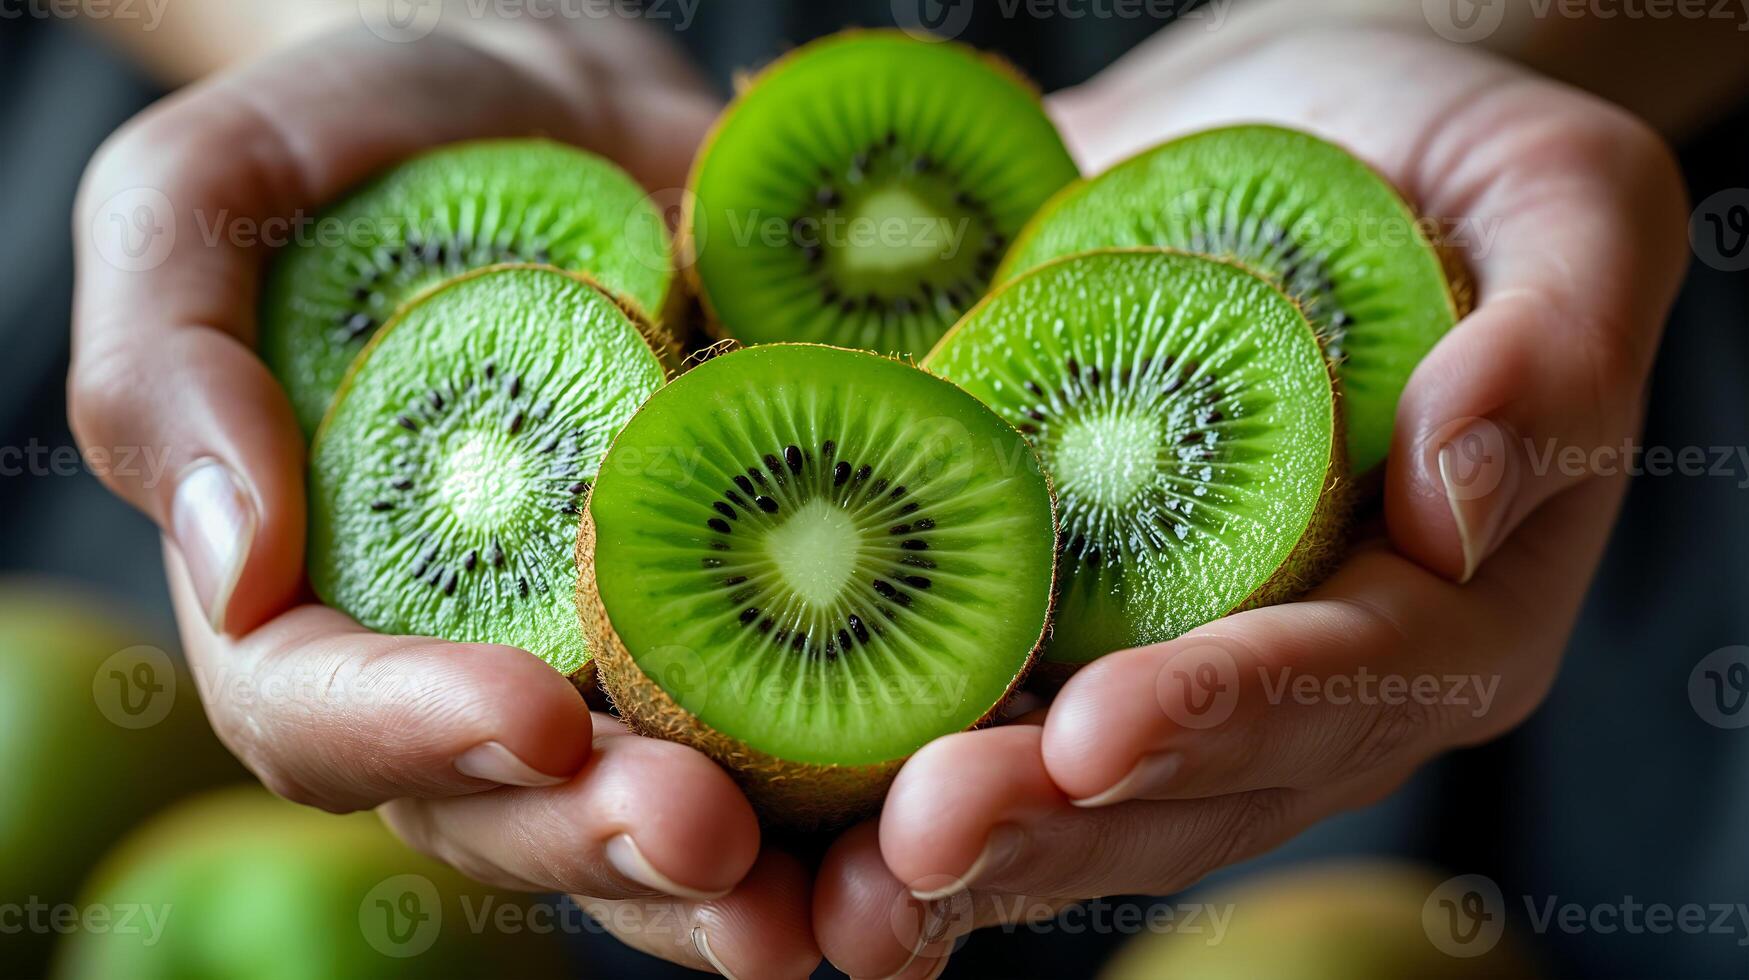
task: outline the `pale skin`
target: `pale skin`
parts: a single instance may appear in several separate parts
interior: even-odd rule
[[[1171,643],[1112,654],[1075,676],[1052,703],[1009,725],[937,740],[905,765],[879,817],[843,833],[814,870],[763,840],[751,810],[724,774],[695,751],[626,734],[608,717],[589,715],[564,681],[524,651],[375,636],[310,600],[303,586],[302,446],[287,403],[250,348],[259,251],[192,246],[144,274],[107,265],[90,239],[90,218],[118,189],[159,187],[192,229],[194,209],[264,217],[316,208],[365,175],[430,144],[540,130],[613,156],[653,189],[676,187],[717,105],[670,52],[623,25],[596,26],[592,41],[519,25],[389,46],[356,32],[233,68],[149,111],[113,138],[89,171],[81,198],[73,420],[84,446],[170,446],[173,473],[212,458],[233,472],[254,530],[237,582],[191,563],[174,480],[153,487],[112,476],[111,486],[161,524],[186,647],[216,730],[272,790],[333,811],[376,807],[408,842],[494,884],[583,895],[626,943],[691,967],[743,977],[804,977],[823,955],[854,977],[935,976],[959,933],[1099,895],[1169,892],[1289,838],[1320,818],[1382,798],[1432,755],[1497,736],[1522,721],[1544,695],[1618,509],[1624,479],[1533,466],[1544,446],[1614,447],[1638,431],[1644,383],[1686,260],[1684,189],[1657,131],[1615,106],[1484,51],[1435,37],[1420,16],[1336,3],[1315,17],[1299,2],[1243,7],[1220,32],[1173,29],[1049,105],[1087,173],[1170,136],[1223,122],[1262,120],[1306,128],[1347,145],[1390,177],[1425,212],[1455,222],[1478,286],[1478,307],[1417,369],[1402,403],[1383,487],[1384,519],[1363,529],[1344,568],[1303,602],[1233,616]],[[1268,689],[1282,666],[1311,677],[1470,675],[1494,684],[1489,707],[1282,700]],[[1692,124],[1736,82],[1742,61],[1635,106],[1673,131]],[[1229,717],[1207,728],[1183,724],[1191,691],[1171,678],[1215,663],[1238,691]],[[1491,487],[1450,500],[1440,450],[1481,444]],[[1544,23],[1495,43],[1583,82],[1551,55]],[[524,765],[476,779],[455,761],[486,742],[500,745]],[[1606,80],[1633,68],[1633,43],[1571,62]],[[418,697],[371,695],[413,678]],[[1691,43],[1743,47],[1713,30]],[[1448,450],[1445,474],[1478,457]]]

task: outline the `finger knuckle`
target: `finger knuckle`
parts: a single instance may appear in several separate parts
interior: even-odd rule
[[[1434,739],[1443,728],[1439,712],[1435,707],[1411,698],[1391,699],[1369,707],[1362,719],[1356,737],[1332,774],[1335,779],[1340,780],[1371,772]]]
[[[1291,791],[1274,789],[1241,793],[1226,810],[1220,837],[1224,845],[1214,850],[1216,859],[1208,870],[1224,867],[1265,851],[1280,839],[1290,811]]]
[[[110,446],[122,441],[124,432],[134,416],[132,405],[134,395],[143,382],[138,363],[115,347],[99,347],[81,354],[73,363],[67,391],[69,420],[75,435],[84,446]]]

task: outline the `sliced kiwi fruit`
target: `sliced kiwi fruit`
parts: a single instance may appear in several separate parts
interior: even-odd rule
[[[603,461],[579,537],[579,605],[606,690],[635,730],[696,745],[738,775],[755,805],[771,822],[808,828],[841,823],[876,807],[899,763],[929,740],[988,720],[1027,671],[1046,627],[1054,581],[1053,499],[1035,456],[1021,434],[964,391],[903,362],[870,353],[806,344],[776,344],[746,348],[707,360],[659,392],[628,423]]]
[[[721,118],[693,169],[682,253],[708,317],[718,330],[750,343],[804,341],[921,355],[986,290],[1010,241],[1041,204],[1079,174],[1033,88],[1003,64],[957,44],[924,42],[897,31],[849,31],[803,46],[757,76]]]
[[[1336,363],[1345,403],[1348,449],[1356,473],[1372,470],[1389,450],[1397,401],[1412,371],[1426,353],[1468,310],[1471,290],[1454,253],[1435,244],[1408,204],[1385,178],[1340,147],[1301,132],[1264,125],[1247,125],[1200,132],[1153,148],[1057,195],[1021,234],[998,276],[1003,281],[1056,257],[1102,247],[1166,246],[1237,260],[1270,278],[1303,306]]]
[[[286,389],[305,434],[313,433],[353,358],[397,308],[427,288],[472,269],[506,263],[543,264],[585,273],[654,323],[663,315],[674,277],[665,222],[636,182],[611,162],[573,147],[542,140],[497,140],[455,144],[426,153],[387,172],[320,214],[275,258],[260,311],[260,351]]]
[[[344,381],[313,442],[310,469],[309,573],[321,599],[378,632],[435,636],[454,641],[505,643],[534,652],[565,674],[583,679],[588,657],[574,606],[576,574],[572,556],[583,501],[602,454],[621,425],[664,380],[664,368],[632,318],[606,292],[582,278],[540,266],[491,267],[451,281],[404,308],[371,342]]]
[[[1108,652],[1169,639],[1241,608],[1286,599],[1322,577],[1336,559],[1346,522],[1346,467],[1333,380],[1313,329],[1296,304],[1277,287],[1237,264],[1159,249],[1097,251],[1048,263],[998,290],[967,315],[926,359],[924,367],[964,387],[1031,438],[1054,482],[1059,503],[1062,582],[1054,630],[1043,656],[1054,665],[1078,665]]]

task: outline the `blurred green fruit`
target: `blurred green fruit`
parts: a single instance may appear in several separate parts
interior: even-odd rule
[[[103,910],[107,924],[70,935],[57,958],[55,974],[66,980],[366,980],[374,978],[566,977],[554,922],[529,916],[525,898],[498,894],[405,847],[370,813],[337,816],[290,804],[250,785],[211,793],[176,806],[133,835],[103,863],[80,902],[81,910]]]
[[[1455,941],[1441,901],[1454,886],[1417,866],[1380,862],[1331,863],[1259,877],[1196,896],[1228,923],[1224,935],[1165,932],[1137,937],[1121,950],[1101,974],[1101,980],[1465,980],[1469,978],[1528,979],[1536,975],[1525,959],[1496,933],[1469,934],[1462,921]],[[1484,908],[1483,912],[1503,921],[1504,909]]]
[[[0,963],[24,976],[39,975],[56,932],[21,922],[28,905],[56,906],[70,901],[101,853],[140,820],[179,796],[244,775],[209,730],[192,686],[155,635],[119,612],[114,602],[66,586],[0,578],[0,881]]]

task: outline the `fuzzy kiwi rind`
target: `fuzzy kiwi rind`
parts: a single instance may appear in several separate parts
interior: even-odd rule
[[[674,249],[681,278],[697,309],[696,327],[712,340],[736,338],[735,324],[728,323],[710,292],[700,271],[701,249],[697,233],[702,179],[713,149],[747,103],[745,98],[763,83],[800,60],[838,46],[873,40],[888,40],[963,54],[1002,78],[1042,108],[1042,95],[1037,85],[1022,71],[1003,57],[952,41],[924,41],[896,29],[850,28],[797,47],[750,75],[736,75],[735,98],[710,128],[691,167]],[[1059,136],[1053,151],[1064,160],[1063,186],[1071,186],[1080,176]],[[960,314],[1002,279],[998,270],[990,270],[978,291],[957,309]],[[1031,215],[1005,233],[1005,242],[995,261],[1007,254]],[[899,351],[889,344],[877,352],[921,356],[926,350]],[[779,337],[758,342],[815,342],[809,338]],[[850,346],[844,337],[831,337],[822,342],[834,346]],[[1046,194],[1039,204],[1052,197]]]
[[[1335,570],[1345,555],[1356,496],[1356,480],[1351,477],[1346,449],[1343,403],[1333,364],[1326,356],[1320,360],[1329,389],[1330,445],[1317,498],[1304,529],[1270,575],[1241,600],[1209,617],[1206,621],[1258,607],[1290,601],[1319,584]],[[1233,269],[1278,298],[1284,308],[1293,309],[1295,322],[1315,344],[1319,337],[1300,305],[1277,284],[1241,263],[1168,248],[1139,247],[1098,249],[1052,259],[999,286],[954,326],[921,365],[927,370],[939,374],[943,354],[988,306],[1001,302],[1012,291],[1063,266],[1108,256],[1173,256],[1196,263]],[[1047,641],[1032,676],[1033,687],[1047,691],[1055,690],[1091,659],[1052,657],[1052,644]],[[1182,631],[1131,637],[1131,645],[1170,640]],[[1060,564],[1057,572],[1059,589],[1069,587],[1074,570]],[[1054,615],[1051,631],[1074,627]],[[1059,552],[1068,538],[1067,529],[1059,527]],[[1061,611],[1061,595],[1055,611]]]
[[[260,352],[286,390],[305,435],[313,435],[347,369],[372,336],[405,307],[455,275],[499,264],[542,264],[589,275],[647,325],[669,324],[681,309],[687,294],[673,268],[673,243],[664,221],[637,183],[612,162],[575,147],[543,139],[487,139],[441,145],[391,167],[347,192],[313,219],[318,232],[338,225],[350,237],[340,246],[319,238],[292,243],[273,258],[260,305]]]
[[[397,312],[376,331],[346,371],[328,409],[312,437],[310,459],[312,468],[331,434],[348,396],[369,366],[372,356],[395,335],[395,331],[424,303],[439,294],[461,288],[474,281],[509,272],[535,272],[576,282],[612,305],[637,334],[661,368],[662,377],[657,388],[672,375],[672,346],[665,332],[645,319],[641,311],[585,274],[542,265],[513,263],[478,268],[425,289],[400,307]],[[443,637],[462,642],[515,642],[558,668],[586,699],[592,695],[596,687],[593,651],[585,646],[574,655],[549,649],[530,638],[455,636]],[[325,585],[328,576],[318,573],[313,553],[310,579],[320,599],[338,608]],[[311,495],[312,535],[319,522],[313,509],[320,504],[314,489]],[[583,639],[579,629],[576,638]]]
[[[1380,220],[1409,233],[1402,250],[1373,247],[1373,264],[1403,256],[1402,267],[1417,266],[1401,292],[1424,291],[1428,305],[1398,311],[1400,323],[1413,323],[1412,335],[1368,340],[1376,352],[1381,340],[1408,346],[1369,369],[1366,381],[1354,380],[1356,368],[1341,348],[1343,338],[1365,337],[1344,324],[1324,322],[1332,312],[1346,318],[1349,314],[1326,287],[1318,296],[1294,295],[1334,354],[1339,384],[1348,396],[1347,449],[1356,476],[1375,475],[1389,445],[1396,400],[1414,365],[1427,349],[1473,309],[1474,283],[1459,251],[1449,243],[1429,239],[1413,206],[1384,173],[1341,146],[1305,132],[1267,124],[1240,124],[1189,133],[1138,152],[1096,176],[1076,181],[1052,196],[1017,237],[995,278],[1002,284],[1050,259],[1098,247],[1171,247],[1237,261],[1295,293],[1263,260],[1232,253],[1238,246],[1228,242],[1207,250],[1200,244],[1162,234],[1148,208],[1179,208],[1170,185],[1191,168],[1204,166],[1197,156],[1203,146],[1214,146],[1213,154],[1237,154],[1236,145],[1249,140],[1244,166],[1259,173],[1234,175],[1229,189],[1246,202],[1269,177],[1261,168],[1281,169],[1280,185],[1298,187],[1303,172],[1323,173],[1334,186],[1347,188],[1350,199],[1342,202],[1331,190],[1331,206],[1355,212],[1360,218],[1344,213],[1336,218]],[[1135,194],[1140,180],[1157,173],[1148,199],[1122,211],[1099,207],[1098,195]],[[1314,206],[1301,203],[1301,218],[1287,228],[1275,223],[1275,214],[1245,214],[1246,222],[1269,221],[1285,238],[1266,250],[1285,244],[1293,254],[1307,245],[1292,233]],[[1176,187],[1177,193],[1212,190],[1227,177],[1219,173],[1198,188]],[[1330,285],[1330,255],[1309,266]],[[1351,280],[1355,289],[1374,289],[1379,273]],[[1170,223],[1183,224],[1185,212],[1171,211]],[[1222,233],[1252,235],[1257,229],[1247,223],[1245,232]],[[1316,308],[1327,299],[1332,309]],[[1338,292],[1352,287],[1337,283]]]
[[[620,637],[602,596],[597,571],[597,530],[592,486],[584,505],[575,554],[577,569],[577,609],[599,688],[630,727],[641,734],[693,746],[717,762],[737,781],[765,824],[797,831],[818,831],[842,827],[877,810],[893,779],[910,754],[866,764],[824,764],[781,758],[716,729],[682,706],[662,685],[647,675]],[[1053,551],[1041,625],[1022,662],[1007,681],[1003,692],[965,731],[990,724],[1042,663],[1040,654],[1050,635],[1060,573]],[[1044,482],[1054,535],[1056,503],[1048,472],[1043,469],[1030,442],[1015,431],[1013,435]],[[783,346],[849,350],[822,345],[791,343]],[[996,423],[1007,424],[992,412]]]

